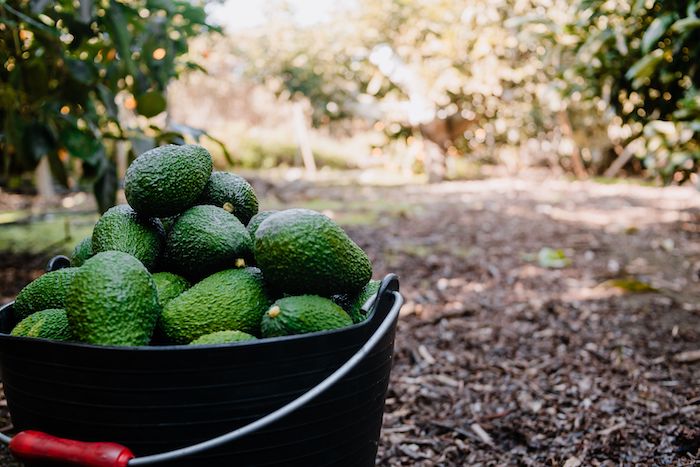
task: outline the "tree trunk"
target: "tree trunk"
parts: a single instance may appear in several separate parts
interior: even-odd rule
[[[424,141],[425,155],[425,168],[429,183],[439,183],[445,179],[446,171],[446,155],[441,146],[431,140],[425,139]]]
[[[311,147],[308,128],[305,121],[302,105],[299,101],[293,104],[293,123],[295,138],[301,154],[304,166],[308,174],[312,175],[316,173],[316,165]]]
[[[575,141],[569,118],[566,110],[561,110],[558,115],[558,118],[561,130],[564,136],[571,140],[572,144],[572,150],[571,154],[572,166],[573,171],[576,177],[580,179],[584,179],[588,178],[588,173],[582,160],[578,146]]]
[[[114,150],[116,162],[117,172],[117,176],[119,180],[123,180],[125,174],[128,167],[128,149],[127,142],[123,141],[116,141]]]
[[[35,173],[37,190],[40,197],[44,202],[52,200],[56,196],[56,192],[54,188],[53,179],[50,168],[48,159],[47,157],[43,157],[36,168]]]

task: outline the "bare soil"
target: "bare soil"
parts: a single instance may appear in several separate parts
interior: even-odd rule
[[[377,464],[385,466],[478,465],[697,465],[700,459],[700,315],[700,195],[691,188],[661,188],[541,179],[522,180],[502,178],[482,181],[406,187],[325,187],[302,183],[256,185],[276,207],[305,205],[310,200],[330,200],[326,213],[337,218],[373,260],[376,278],[392,271],[399,274],[406,301],[399,324],[394,364]],[[40,271],[48,258],[0,254],[1,301],[7,300]],[[561,249],[570,265],[557,269],[544,267],[537,259],[542,247]]]

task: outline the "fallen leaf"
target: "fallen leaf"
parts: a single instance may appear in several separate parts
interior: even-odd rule
[[[628,292],[635,293],[643,293],[658,292],[658,289],[647,283],[633,277],[628,277],[624,278],[614,279],[604,282],[602,285],[621,289]]]
[[[571,265],[571,260],[567,257],[562,249],[554,249],[547,247],[543,247],[538,253],[537,257],[539,265],[544,268],[557,269],[563,268]]]

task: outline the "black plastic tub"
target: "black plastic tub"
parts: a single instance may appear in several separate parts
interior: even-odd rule
[[[15,322],[11,303],[0,309],[0,366],[9,409],[16,430],[37,430],[61,437],[85,441],[109,441],[126,445],[138,457],[169,451],[213,438],[261,418],[310,390],[344,364],[379,330],[387,329],[372,350],[340,381],[299,409],[258,431],[214,449],[158,465],[209,466],[225,465],[374,466],[392,360],[396,319],[402,301],[394,275],[386,278],[376,299],[377,305],[366,322],[340,330],[224,345],[139,347],[105,347],[8,336]],[[392,320],[391,326],[381,325],[386,318]]]

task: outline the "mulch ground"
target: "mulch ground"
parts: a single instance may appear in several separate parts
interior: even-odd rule
[[[349,225],[346,230],[373,258],[376,278],[391,271],[400,275],[405,302],[396,339],[396,357],[388,396],[377,466],[468,465],[695,465],[700,463],[700,259],[700,195],[691,189],[669,189],[547,180],[495,179],[476,182],[447,183],[430,187],[370,188],[363,189],[313,186],[267,187],[268,194],[290,205],[313,198],[340,200],[351,211],[357,201],[380,200],[375,223]],[[46,259],[1,255],[3,300],[13,296],[33,275],[38,274]],[[542,247],[561,249],[571,264],[561,269],[542,268],[536,256]],[[629,285],[647,284],[652,291],[636,294],[617,287],[622,279]]]

